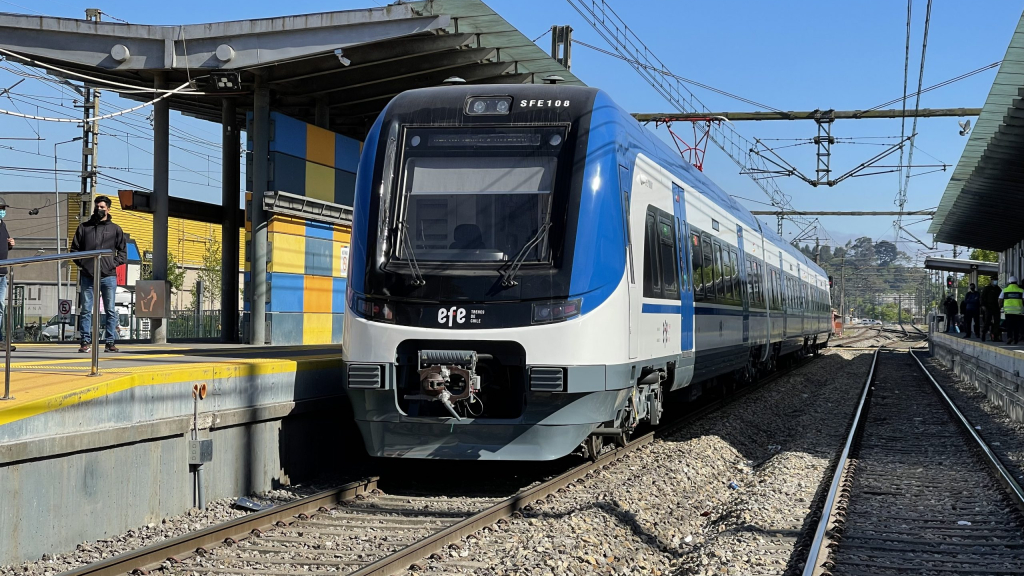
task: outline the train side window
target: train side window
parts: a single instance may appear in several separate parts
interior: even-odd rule
[[[734,296],[732,283],[734,275],[734,266],[729,249],[724,247],[720,247],[722,260],[722,288],[725,299],[729,301],[733,300]]]
[[[649,209],[646,216],[645,235],[645,251],[643,268],[644,272],[644,286],[643,293],[644,297],[654,298],[658,298],[662,297],[661,290],[661,272],[658,265],[659,255],[655,215]]]
[[[708,236],[704,235],[702,238],[703,264],[703,274],[704,290],[706,299],[713,301],[717,298],[715,291],[715,268],[713,254],[714,256],[714,247],[712,242]]]
[[[745,298],[744,293],[744,289],[741,276],[741,269],[740,260],[736,250],[731,248],[731,259],[733,266],[732,285],[735,299],[741,303]]]
[[[723,256],[723,252],[720,244],[718,241],[714,242],[716,263],[715,270],[715,276],[716,296],[721,300],[726,298],[725,284],[726,262]]]
[[[657,244],[659,249],[659,266],[662,272],[663,297],[667,299],[679,299],[679,291],[678,284],[679,274],[677,266],[678,261],[675,240],[676,236],[674,228],[674,223],[665,216],[660,216],[656,222],[658,238]]]
[[[690,246],[694,297],[695,301],[700,301],[704,299],[704,271],[700,237],[699,232],[690,232],[691,241]]]

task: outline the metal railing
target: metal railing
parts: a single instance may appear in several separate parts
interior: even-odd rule
[[[90,372],[90,376],[98,376],[98,329],[100,322],[99,310],[101,298],[100,291],[100,274],[94,272],[101,270],[100,257],[107,255],[113,255],[113,250],[105,249],[28,257],[0,260],[0,269],[8,268],[8,288],[6,298],[6,307],[3,320],[5,329],[4,345],[5,349],[5,382],[4,395],[0,400],[9,400],[14,398],[10,396],[11,351],[11,342],[13,338],[13,325],[12,320],[14,284],[14,268],[33,264],[69,260],[79,260],[92,258],[94,263],[93,286],[92,337],[92,354]]]

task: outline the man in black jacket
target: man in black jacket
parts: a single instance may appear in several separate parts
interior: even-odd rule
[[[9,249],[14,247],[15,241],[10,235],[5,222],[7,203],[0,197],[0,260],[8,259],[9,255]],[[5,320],[8,285],[9,280],[8,273],[8,268],[0,268],[0,349],[5,339],[5,333],[6,325]],[[17,348],[12,344],[10,348],[13,352]]]
[[[105,352],[119,352],[114,343],[117,334],[118,316],[115,306],[115,296],[117,284],[116,271],[117,267],[126,262],[126,243],[122,229],[112,222],[109,211],[111,202],[107,196],[97,196],[94,202],[94,212],[91,218],[78,226],[71,247],[71,252],[107,249],[113,250],[113,256],[102,256],[100,263],[100,289],[105,315]],[[94,258],[86,258],[75,261],[79,268],[79,288],[81,305],[79,329],[81,333],[82,342],[79,351],[85,353],[91,350],[94,273]]]

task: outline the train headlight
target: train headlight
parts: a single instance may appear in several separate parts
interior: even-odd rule
[[[581,298],[562,302],[539,303],[533,305],[533,315],[532,320],[534,324],[539,324],[556,322],[565,320],[579,315],[581,307]]]
[[[390,303],[371,301],[359,296],[354,296],[352,306],[354,312],[367,319],[377,321],[391,323],[395,322],[394,315],[394,309]]]
[[[510,112],[512,97],[504,96],[506,97],[471,97],[466,100],[466,113],[470,115],[506,115]]]

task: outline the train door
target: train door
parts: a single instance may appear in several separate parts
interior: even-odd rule
[[[631,215],[630,204],[630,192],[632,188],[632,176],[628,167],[619,165],[623,223],[627,255],[627,286],[629,305],[628,315],[629,329],[629,346],[628,355],[629,359],[637,359],[639,352],[639,324],[641,311],[642,295],[641,289],[637,284],[635,269],[635,255],[630,222]]]
[[[687,352],[692,353],[694,349],[694,332],[695,328],[694,317],[694,296],[692,288],[692,279],[689,235],[686,231],[687,227],[685,196],[684,188],[672,183],[677,238],[678,254],[680,262],[680,298],[681,302],[680,321],[680,347],[685,357]]]

